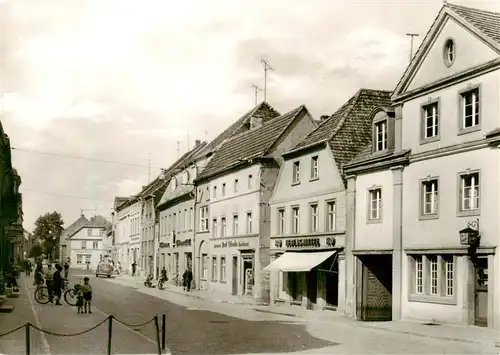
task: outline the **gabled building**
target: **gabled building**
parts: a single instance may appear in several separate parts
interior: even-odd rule
[[[90,221],[82,214],[75,222],[74,222],[66,228],[64,230],[61,234],[59,244],[59,259],[61,263],[63,263],[70,259],[70,254],[68,246],[68,242],[67,238],[71,235],[73,235],[76,231],[81,229],[85,225]]]
[[[356,221],[350,248],[355,258],[348,276],[348,284],[353,286],[349,299],[355,317],[363,319],[396,319],[405,318],[438,323],[473,324],[500,328],[500,285],[497,281],[500,262],[497,249],[500,242],[500,225],[498,217],[500,210],[500,157],[498,148],[500,141],[499,85],[500,73],[500,14],[451,4],[445,3],[404,74],[392,94],[392,107],[381,108],[373,112],[374,133],[372,147],[345,168],[350,177],[351,211],[355,212]]]
[[[72,230],[66,237],[71,268],[77,268],[84,269],[88,267],[92,270],[96,270],[97,264],[104,258],[103,242],[106,236],[106,230],[112,223],[102,216],[97,215],[89,219],[88,222]],[[78,221],[78,226],[84,220],[82,215],[75,223],[72,224],[73,227]]]
[[[159,247],[160,261],[160,268],[165,267],[170,280],[176,275],[180,278],[185,270],[193,267],[194,227],[195,215],[194,211],[195,205],[194,186],[193,181],[197,176],[198,170],[195,164],[195,156],[206,146],[206,142],[202,142],[197,140],[193,149],[188,152],[171,167],[165,177],[166,181],[166,189],[157,206],[160,226],[160,243]]]
[[[194,271],[195,285],[200,289],[206,290],[210,287],[208,277],[208,267],[206,263],[203,266],[201,261],[209,255],[209,245],[211,237],[210,222],[210,180],[196,182],[195,228],[195,241],[194,250],[195,260]],[[195,164],[200,173],[214,156],[217,151],[225,141],[252,129],[257,125],[265,123],[274,118],[280,116],[279,112],[265,102],[263,102],[247,112],[210,142],[207,145],[203,150],[199,152],[195,158]]]
[[[121,266],[123,272],[131,272],[131,264],[136,263],[139,270],[140,242],[140,222],[141,204],[137,196],[129,197],[115,197],[115,204],[113,218],[113,226],[115,235],[115,239],[113,247],[113,259],[117,266]]]
[[[251,129],[225,141],[195,181],[196,187],[206,186],[210,190],[202,192],[210,195],[209,206],[210,216],[201,209],[199,221],[204,230],[209,229],[210,239],[199,246],[201,252],[200,281],[209,285],[209,289],[236,295],[243,295],[269,301],[269,284],[267,275],[262,273],[262,269],[269,264],[269,249],[270,215],[268,202],[274,186],[282,159],[281,154],[294,146],[316,127],[316,123],[303,105],[298,108],[264,123],[257,117],[252,118]]]
[[[344,252],[346,224],[346,188],[342,166],[356,156],[371,139],[372,132],[371,111],[380,105],[387,105],[390,101],[390,92],[375,90],[361,89],[331,116],[324,117],[320,125],[291,150],[283,154],[283,162],[270,203],[271,211],[271,263],[266,269],[271,271],[271,302],[282,302],[300,305],[309,309],[334,309],[344,310],[345,290],[345,256]]]

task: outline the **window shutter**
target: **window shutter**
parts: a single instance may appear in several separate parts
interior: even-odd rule
[[[388,139],[387,146],[388,144],[388,149],[394,148],[395,144],[395,118],[393,117],[388,117],[387,119]]]

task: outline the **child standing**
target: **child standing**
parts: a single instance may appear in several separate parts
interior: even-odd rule
[[[82,286],[82,290],[84,303],[84,307],[85,313],[92,313],[91,310],[92,290],[92,288],[89,282],[90,281],[88,277],[84,277],[84,283]]]

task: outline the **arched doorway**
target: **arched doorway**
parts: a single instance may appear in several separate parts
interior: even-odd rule
[[[197,285],[199,285],[199,289],[206,290],[208,289],[207,269],[208,267],[207,263],[208,257],[208,243],[202,240],[200,244],[198,249],[197,258],[198,264],[196,270]]]

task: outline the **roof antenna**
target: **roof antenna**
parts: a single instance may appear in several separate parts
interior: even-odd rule
[[[262,89],[256,85],[252,85],[253,91],[254,89],[255,102],[255,106],[257,106],[258,102],[258,93],[262,91]]]
[[[270,70],[274,70],[267,62],[265,59],[261,58],[261,62],[264,66],[264,102],[267,102],[267,71]]]

